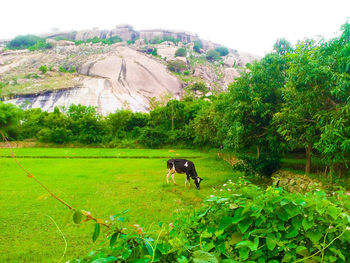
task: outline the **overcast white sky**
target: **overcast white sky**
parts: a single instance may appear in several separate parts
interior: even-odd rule
[[[117,24],[126,23],[131,25],[137,30],[159,28],[182,30],[196,33],[202,38],[242,51],[246,51],[254,54],[263,55],[271,50],[273,45],[278,38],[285,37],[293,44],[305,37],[312,37],[321,35],[327,38],[335,36],[350,15],[350,0],[213,0],[175,0],[171,1],[161,0],[63,0],[56,1],[41,0],[5,0],[0,3],[0,39],[12,38],[20,34],[37,34],[50,31],[53,27],[63,30],[72,30],[91,29],[95,27],[102,29],[113,29]]]

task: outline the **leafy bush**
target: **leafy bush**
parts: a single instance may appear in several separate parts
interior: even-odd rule
[[[172,60],[168,61],[167,66],[167,68],[171,71],[179,73],[184,71],[187,70],[187,66],[186,63],[181,60],[177,59],[176,60]]]
[[[213,50],[208,50],[210,51],[207,51],[206,55],[206,59],[211,62],[212,62],[220,60],[220,55],[217,51]]]
[[[67,71],[71,73],[72,73],[76,72],[76,68],[77,67],[73,66]]]
[[[43,72],[41,73],[44,74],[47,72],[47,66],[46,65],[42,65],[39,67],[39,71]]]
[[[175,57],[186,57],[187,53],[187,52],[186,48],[181,48],[177,49],[175,53]]]
[[[197,82],[193,84],[188,86],[189,87],[186,87],[187,90],[196,91],[202,91],[200,92],[204,93],[208,92],[208,88],[204,82]]]
[[[195,52],[200,53],[200,51],[202,48],[202,42],[200,41],[194,41],[194,47],[193,48]]]
[[[115,43],[122,42],[123,41],[121,37],[119,36],[114,36],[107,39],[113,44]]]
[[[154,56],[157,56],[157,48],[153,48],[152,52],[150,53]]]
[[[25,49],[29,47],[34,46],[41,38],[37,36],[33,35],[22,35],[24,36],[18,35],[20,36],[17,36],[7,44],[7,48],[12,49]]]
[[[258,158],[257,157],[243,156],[238,156],[241,161],[234,166],[234,169],[245,173],[245,175],[255,175],[257,174],[263,176],[270,176],[276,171],[280,168],[280,156],[276,155],[268,155],[265,153]]]
[[[63,66],[59,66],[58,70],[60,71],[58,72],[66,73],[67,71]]]
[[[39,50],[43,50],[52,48],[52,44],[50,43],[46,43],[45,40],[41,39],[39,40],[32,46],[28,47],[28,50],[33,51]]]
[[[144,127],[146,128],[142,129],[141,134],[139,138],[139,142],[143,145],[149,148],[158,148],[163,145],[165,144],[167,135],[163,130],[157,127],[157,128]]]
[[[215,48],[215,52],[216,50],[220,55],[221,56],[226,56],[229,52],[227,48],[225,47],[219,47]]]
[[[339,191],[328,197],[323,191],[310,192],[304,195],[285,192],[280,188],[270,188],[263,190],[240,178],[234,182],[230,180],[222,188],[217,196],[212,195],[207,201],[207,205],[194,213],[188,214],[180,214],[169,226],[159,222],[159,228],[149,232],[145,231],[140,225],[131,225],[125,217],[125,211],[111,217],[112,223],[108,231],[109,247],[101,248],[96,251],[90,252],[88,256],[70,262],[112,262],[116,261],[129,262],[232,262],[304,262],[308,260],[314,262],[345,262],[350,256],[349,245],[350,247],[350,218],[346,211],[350,205],[350,197]],[[93,241],[98,237],[100,228],[95,226]]]

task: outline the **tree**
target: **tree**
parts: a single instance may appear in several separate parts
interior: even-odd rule
[[[217,51],[213,50],[208,50],[210,51],[207,51],[206,55],[206,59],[211,62],[212,62],[220,60],[220,58],[221,58],[219,53]]]
[[[80,105],[71,105],[68,110],[67,115],[72,121],[71,128],[74,138],[77,141],[84,144],[92,144],[101,143],[110,132],[109,128],[103,120],[101,115],[97,112],[95,107],[89,106],[84,106]]]
[[[4,103],[0,101],[0,131],[4,133],[4,135],[9,135],[7,136],[14,137],[19,131],[18,129],[20,118],[21,120],[22,112],[19,108],[12,104],[6,103]]]
[[[268,54],[263,59],[248,66],[248,70],[240,77],[234,83],[230,84],[228,93],[222,96],[222,101],[217,103],[217,111],[222,112],[222,124],[217,133],[227,134],[223,143],[225,147],[235,149],[236,151],[253,146],[257,146],[257,156],[259,157],[261,152],[277,152],[281,149],[277,139],[278,137],[272,124],[273,115],[278,111],[281,106],[281,97],[280,88],[284,85],[285,79],[284,75],[287,65],[285,59],[275,54]]]
[[[229,52],[229,50],[225,47],[218,47],[214,49],[216,50],[214,51],[217,51],[220,55],[221,56],[226,56]]]
[[[315,144],[315,148],[321,152],[322,156],[330,165],[330,172],[333,173],[334,164],[345,161],[350,151],[350,65],[349,59],[350,55],[350,24],[347,23],[342,26],[342,35],[339,37],[322,44],[320,47],[320,54],[319,59],[329,72],[329,77],[325,83],[325,87],[328,92],[327,101],[329,103],[328,108],[325,108],[318,112],[320,132],[320,140]]]
[[[37,36],[33,35],[20,35],[18,36],[17,36],[7,44],[7,47],[10,49],[25,49],[29,47],[34,46],[37,42],[41,40],[41,38]]]
[[[187,52],[186,48],[181,48],[177,49],[175,53],[175,57],[186,57],[187,53]]]
[[[289,41],[288,41],[284,38],[280,38],[282,39],[278,39],[276,43],[274,45],[273,50],[278,54],[282,56],[286,54],[286,53],[290,53],[294,50],[293,49]]]
[[[167,68],[171,71],[179,73],[184,71],[187,70],[187,64],[181,60],[179,59],[175,59],[177,60],[171,60],[167,62]]]
[[[193,50],[198,53],[200,53],[203,46],[202,47],[202,43],[199,39],[198,41],[194,41],[194,43]]]
[[[292,148],[303,146],[306,150],[306,164],[305,171],[309,174],[311,167],[311,159],[312,151],[317,148],[333,158],[340,152],[349,149],[349,140],[343,144],[342,141],[349,135],[346,126],[349,122],[349,114],[346,114],[348,105],[350,77],[348,72],[349,62],[344,61],[344,54],[342,51],[349,52],[349,46],[346,47],[337,40],[332,43],[317,42],[308,40],[305,42],[301,42],[296,48],[294,53],[290,53],[286,55],[290,61],[290,66],[286,73],[287,80],[285,85],[282,90],[284,99],[284,103],[280,112],[275,114],[275,121],[278,126],[278,131],[288,142]],[[341,67],[345,63],[348,67]],[[345,115],[339,113],[344,111]],[[339,155],[338,157],[333,160],[339,159]]]

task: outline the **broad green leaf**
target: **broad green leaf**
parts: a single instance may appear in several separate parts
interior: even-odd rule
[[[339,256],[341,259],[345,261],[345,257],[344,256],[341,252],[341,251],[337,249],[332,247],[333,248],[328,249],[331,251],[335,254]]]
[[[292,204],[290,204],[285,206],[284,207],[285,211],[287,212],[288,216],[289,219],[301,213],[300,212],[300,211],[298,207]]]
[[[207,231],[203,231],[205,232],[202,232],[201,237],[204,238],[211,238],[213,234],[207,232]]]
[[[241,221],[241,222],[238,223],[238,226],[242,233],[245,233],[249,227],[252,223],[253,221],[251,217],[250,217],[246,219]]]
[[[81,211],[80,210],[76,210],[73,215],[73,220],[75,224],[79,224],[82,220],[83,215]]]
[[[307,248],[304,246],[299,246],[296,248],[296,252],[297,254],[302,256],[305,257],[310,255]]]
[[[234,245],[241,241],[242,241],[242,234],[238,232],[234,232],[231,237],[231,240],[229,242],[230,245]]]
[[[236,244],[236,248],[248,247],[251,251],[253,251],[257,250],[257,248],[259,243],[259,239],[260,238],[256,237],[253,242],[249,240],[245,240],[241,241]]]
[[[306,231],[312,227],[314,226],[314,222],[313,220],[309,220],[306,218],[304,218],[302,222],[303,227],[305,231]]]
[[[193,262],[196,263],[218,263],[218,262],[217,258],[213,255],[209,253],[204,251],[198,250],[193,253]]]
[[[239,249],[239,257],[241,261],[242,261],[246,260],[249,256],[249,251],[247,247],[243,247]]]
[[[316,230],[314,231],[308,231],[306,234],[306,235],[314,244],[318,244],[319,242],[319,241],[323,235],[323,234],[319,232]]]
[[[96,222],[95,227],[92,239],[94,243],[96,241],[100,233],[100,225],[101,224],[97,223]]]
[[[283,221],[288,221],[289,217],[287,212],[282,208],[281,210],[277,212],[277,214],[278,218],[279,218]]]
[[[233,218],[231,217],[223,217],[220,222],[219,226],[219,230],[223,230],[227,228],[228,226],[232,224],[233,220]]]
[[[117,231],[116,233],[113,234],[110,239],[110,246],[113,247],[117,239],[118,235]]]
[[[184,256],[180,257],[182,258],[177,258],[178,263],[188,263],[188,261],[186,257]]]
[[[297,236],[299,232],[298,229],[293,226],[294,227],[291,227],[288,231],[288,232],[285,237],[288,238],[293,238]]]
[[[245,215],[242,215],[243,208],[237,208],[239,209],[235,210],[235,212],[232,223],[234,223],[234,224],[239,222],[245,218]]]
[[[336,219],[339,215],[341,211],[340,210],[333,206],[329,206],[327,210],[327,213],[334,219]]]
[[[274,237],[273,235],[269,237],[266,237],[266,240],[267,248],[272,251],[276,246],[276,240],[275,242]]]

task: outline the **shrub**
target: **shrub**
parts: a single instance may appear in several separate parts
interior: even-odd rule
[[[72,73],[76,72],[76,68],[77,67],[73,66],[67,71],[71,73]]]
[[[225,47],[219,47],[215,48],[215,52],[216,50],[220,55],[221,56],[226,56],[229,52],[227,48]]]
[[[143,145],[149,148],[158,148],[163,145],[164,145],[166,141],[167,135],[163,130],[159,128],[155,128],[145,127],[146,128],[142,129],[141,134],[139,138],[139,142]]]
[[[151,53],[153,56],[157,56],[157,48],[155,48],[151,51],[153,52]]]
[[[63,66],[59,66],[58,70],[60,71],[58,72],[66,73],[67,71]]]
[[[204,82],[197,82],[193,84],[188,86],[186,89],[193,91],[202,91],[200,92],[204,93],[208,92],[208,88]]]
[[[206,59],[211,62],[218,61],[220,59],[220,55],[217,51],[213,50],[208,50],[210,51],[207,51],[206,55]]]
[[[52,44],[50,43],[46,43],[45,40],[41,39],[39,40],[32,46],[28,47],[28,50],[33,51],[39,50],[43,50],[52,48]]]
[[[175,53],[175,57],[185,57],[187,56],[187,52],[186,48],[181,48],[177,49]]]
[[[122,42],[123,41],[121,37],[117,36],[114,36],[107,39],[113,44],[114,43]]]
[[[47,72],[47,66],[46,65],[42,65],[39,67],[39,71],[43,72],[41,73],[44,74]]]
[[[171,71],[179,73],[184,71],[187,70],[187,66],[186,63],[181,60],[177,59],[175,60],[168,61],[168,63],[167,68]]]
[[[25,49],[31,46],[34,46],[41,38],[37,36],[33,35],[22,35],[24,36],[18,35],[20,36],[17,36],[7,44],[7,48],[12,49]]]
[[[200,51],[202,48],[202,42],[200,41],[194,41],[194,47],[193,48],[195,52],[200,53]]]
[[[237,170],[245,173],[245,175],[255,175],[257,174],[263,176],[270,176],[276,171],[280,168],[280,156],[278,155],[267,155],[266,153],[262,153],[260,157],[241,156],[237,157],[242,161],[234,165],[234,170]]]
[[[346,207],[350,205],[350,197],[339,191],[328,197],[323,191],[310,192],[304,195],[285,192],[280,188],[269,187],[266,191],[254,185],[243,179],[236,179],[233,183],[231,179],[222,189],[219,195],[213,196],[206,200],[207,205],[195,212],[180,214],[169,226],[159,222],[159,229],[151,232],[146,231],[138,225],[131,225],[125,217],[125,212],[120,213],[113,216],[112,225],[109,231],[109,246],[89,253],[89,255],[71,262],[146,262],[256,262],[303,262],[307,259],[311,262],[346,262],[350,255],[349,247],[350,243],[350,218],[346,211]],[[96,230],[94,234],[96,240]]]

